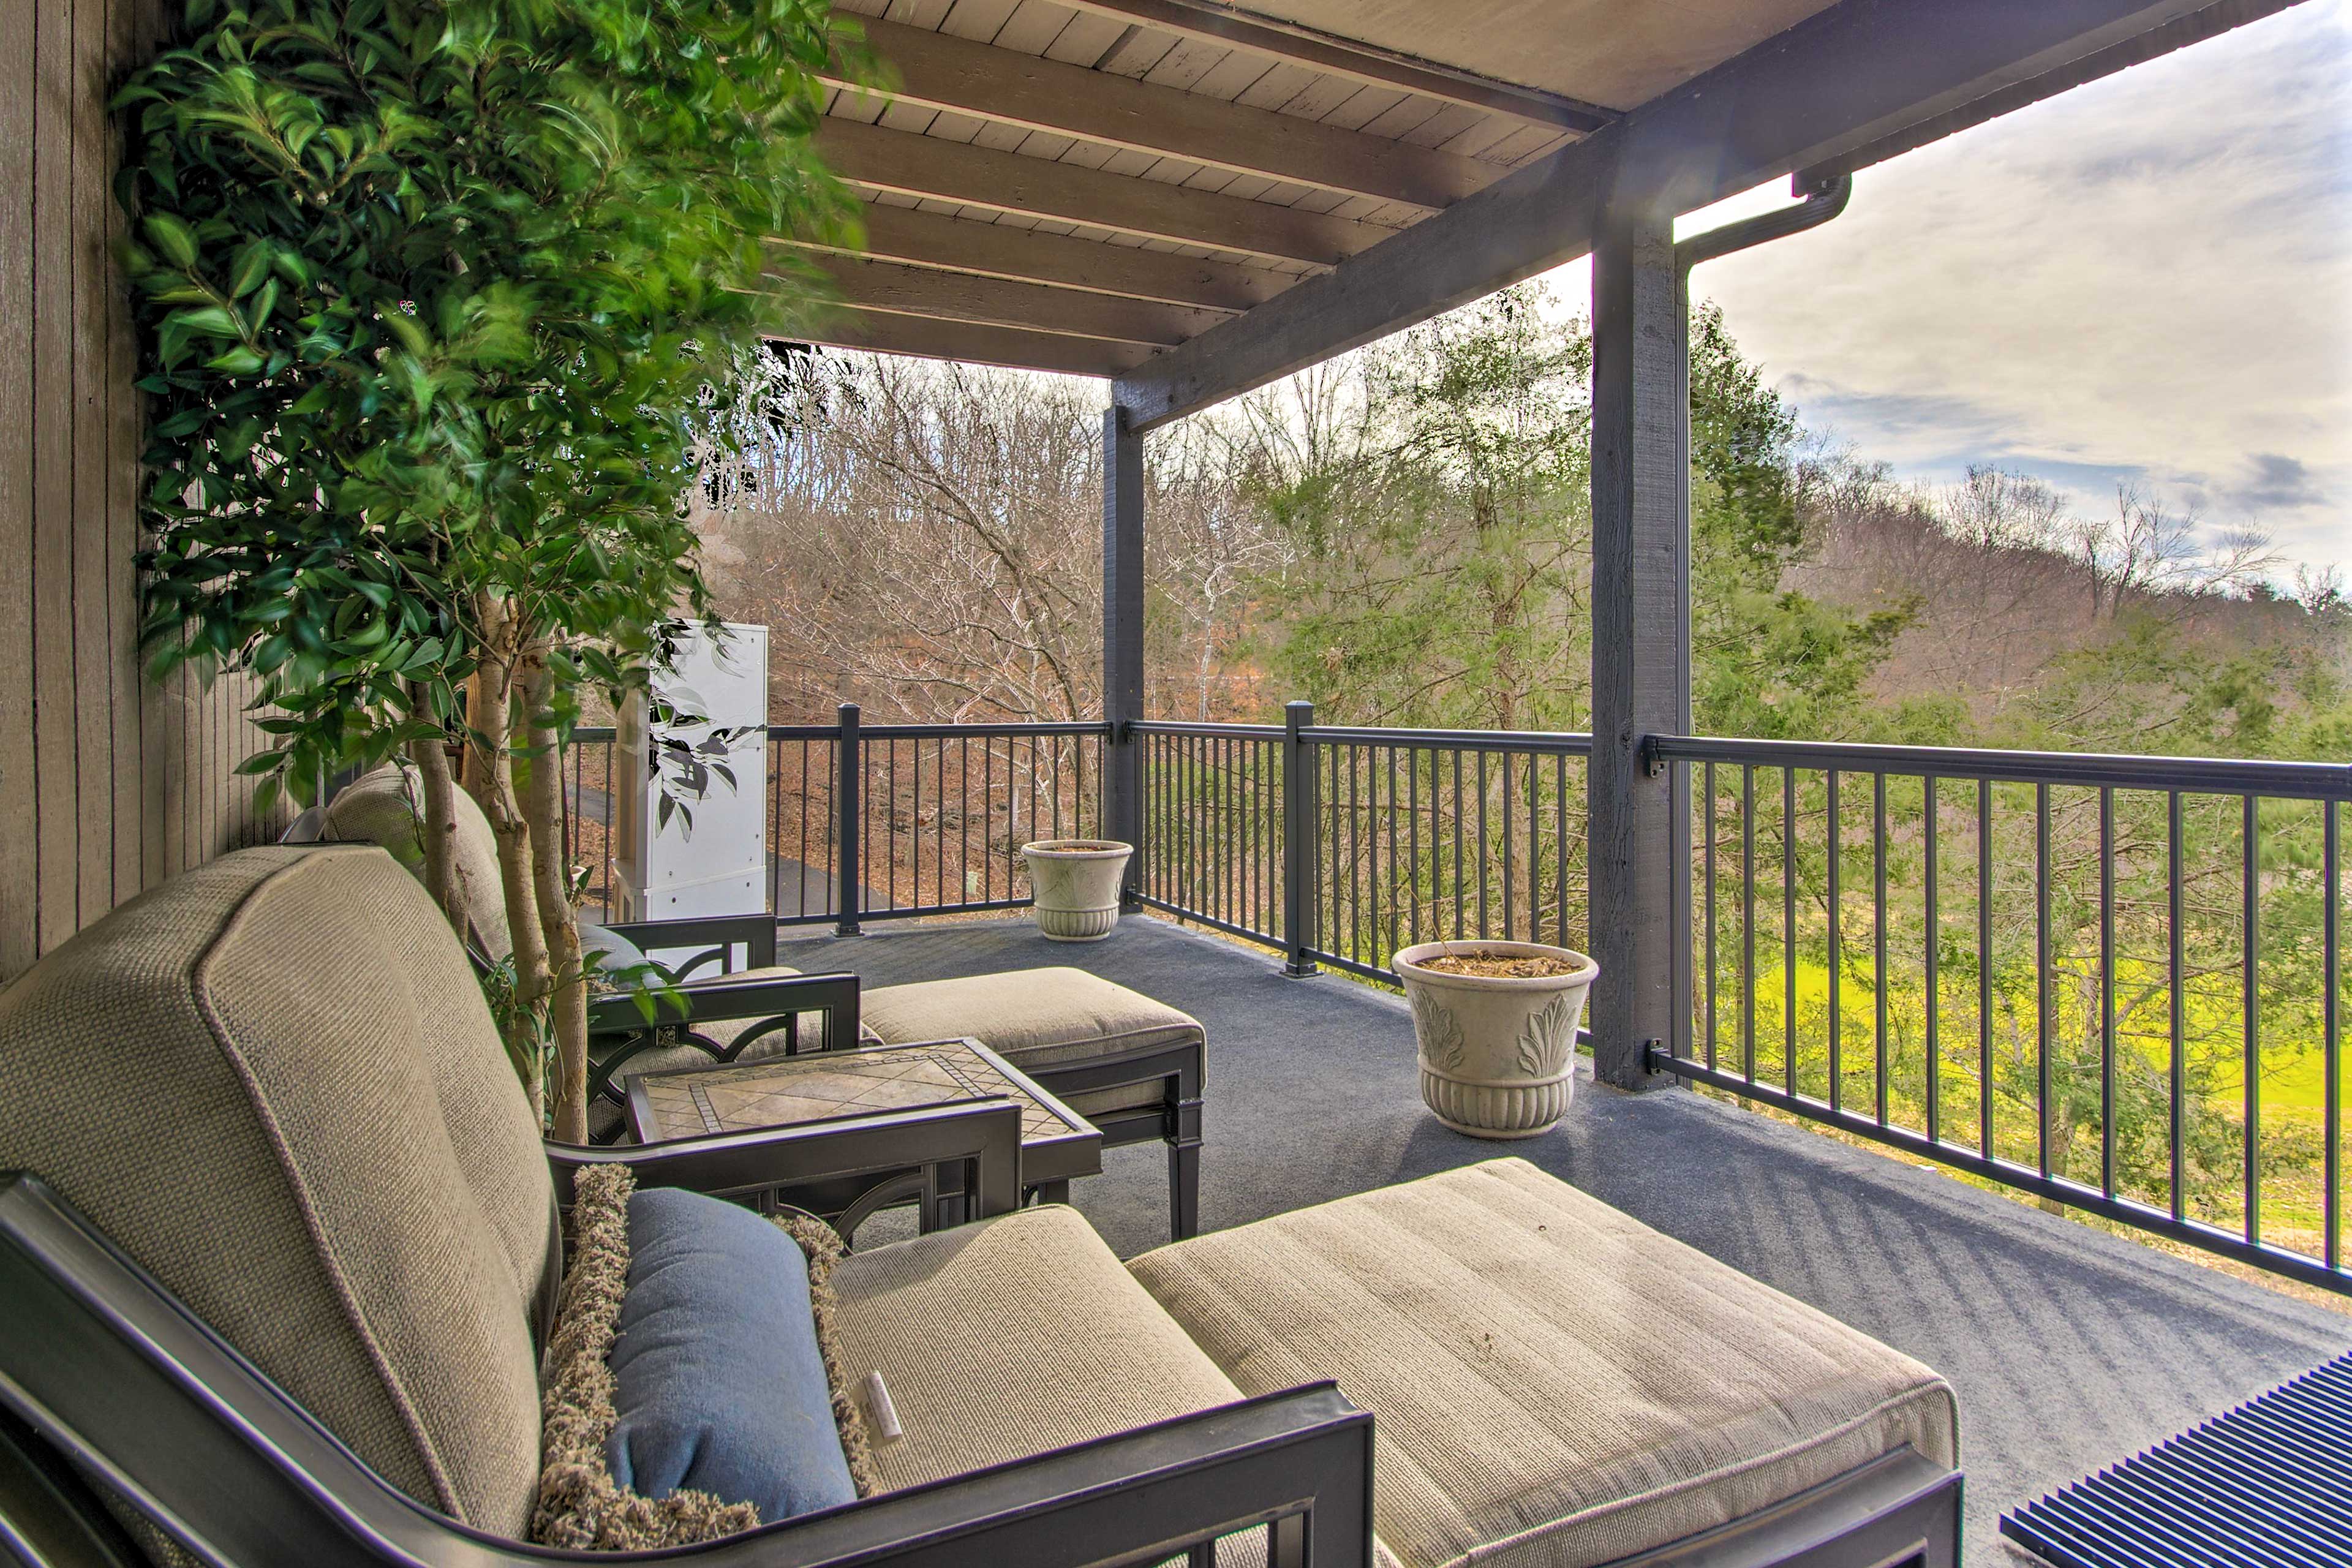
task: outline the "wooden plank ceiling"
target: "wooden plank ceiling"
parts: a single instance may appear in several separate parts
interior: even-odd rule
[[[841,300],[820,342],[1111,377],[1145,427],[1581,253],[1608,169],[1629,160],[1684,212],[1789,170],[1843,171],[2284,7],[2290,0],[835,0],[861,20],[895,90],[831,85],[819,147],[869,205],[863,254],[808,248]]]
[[[1114,377],[1342,262],[1610,122],[1620,112],[1823,5],[1824,0],[1723,0],[1661,50],[1640,0],[1584,0],[1574,5],[1616,102],[1594,103],[1549,81],[1534,87],[1206,0],[841,0],[895,79],[888,95],[833,83],[819,147],[868,203],[863,256],[808,247],[841,299],[820,342]],[[1533,25],[1527,0],[1414,0],[1451,35]],[[1391,36],[1408,35],[1394,5],[1378,8]],[[1552,79],[1572,79],[1553,48],[1545,67]]]

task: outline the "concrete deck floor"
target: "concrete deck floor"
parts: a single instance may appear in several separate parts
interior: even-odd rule
[[[1184,1009],[1203,1022],[1209,1043],[1202,1197],[1202,1228],[1214,1229],[1507,1152],[1522,1156],[1662,1230],[1920,1359],[1952,1382],[1960,1401],[1969,1563],[2015,1563],[1995,1528],[2000,1512],[2175,1433],[2352,1345],[2351,1319],[1891,1159],[1684,1090],[1630,1094],[1581,1083],[1570,1116],[1554,1134],[1500,1145],[1447,1131],[1419,1103],[1411,1016],[1400,997],[1335,976],[1289,980],[1273,956],[1152,918],[1129,918],[1111,939],[1091,946],[1046,942],[1025,921],[898,922],[856,939],[788,939],[782,961],[806,970],[852,970],[870,985],[1054,964],[1079,965]],[[1166,1241],[1165,1159],[1155,1143],[1109,1151],[1103,1175],[1076,1184],[1074,1201],[1123,1257]]]

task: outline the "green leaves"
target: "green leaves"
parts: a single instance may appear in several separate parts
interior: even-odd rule
[[[572,716],[572,682],[640,683],[664,616],[707,603],[678,503],[740,357],[806,302],[758,297],[761,235],[847,232],[856,205],[814,160],[810,141],[820,95],[806,69],[831,47],[824,6],[795,0],[190,0],[181,43],[143,67],[116,95],[129,134],[117,192],[134,219],[122,260],[135,295],[147,396],[143,640],[152,668],[234,666],[260,678],[270,744],[249,767],[300,795],[320,771],[371,762],[450,722],[480,651],[471,605],[493,595],[550,641]]]
[[[159,212],[148,215],[141,226],[156,250],[172,265],[185,269],[196,266],[197,247],[194,233],[185,223],[173,214]]]

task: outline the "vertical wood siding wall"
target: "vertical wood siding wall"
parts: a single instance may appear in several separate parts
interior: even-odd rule
[[[111,251],[123,228],[110,186],[121,139],[104,106],[125,65],[152,52],[163,33],[166,0],[0,0],[0,982],[144,887],[273,830],[252,817],[250,787],[233,769],[259,742],[242,709],[248,693],[241,680],[155,688],[142,679],[135,649],[139,414],[130,316]]]

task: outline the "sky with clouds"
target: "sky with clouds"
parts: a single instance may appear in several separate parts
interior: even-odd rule
[[[1905,477],[1940,482],[1984,461],[2037,474],[2070,492],[2081,511],[2109,509],[2118,479],[2198,516],[2211,530],[2255,526],[2270,534],[2284,562],[2337,566],[2352,578],[2352,0],[2308,0],[2283,13],[1861,172],[1848,211],[1826,227],[1706,265],[1694,276],[1693,295],[1720,301],[1736,338],[1816,430],[1827,431]],[[1788,200],[1785,183],[1685,219],[1685,234]],[[1564,301],[1588,297],[1581,263],[1550,280]]]

